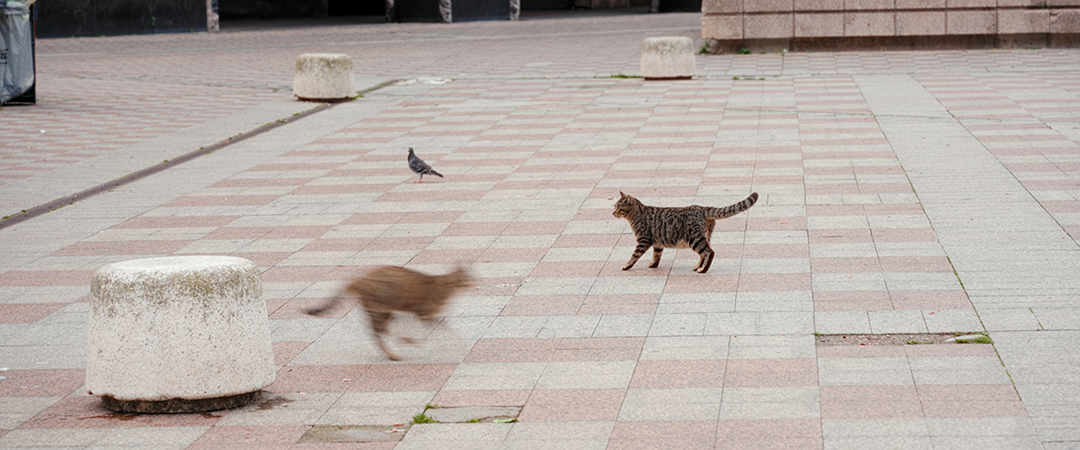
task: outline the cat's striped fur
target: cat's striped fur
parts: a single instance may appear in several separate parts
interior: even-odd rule
[[[627,219],[637,239],[637,246],[629,262],[623,266],[621,270],[629,270],[649,248],[653,247],[653,260],[649,267],[654,268],[658,266],[664,248],[691,248],[701,256],[693,270],[700,273],[706,273],[710,268],[714,253],[709,244],[716,220],[726,218],[747,210],[756,203],[759,194],[753,193],[745,200],[723,208],[706,207],[695,205],[683,207],[655,207],[645,205],[635,198],[620,192],[621,198],[616,202],[613,213],[615,217]]]

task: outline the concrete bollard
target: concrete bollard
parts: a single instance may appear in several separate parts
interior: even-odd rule
[[[653,37],[644,39],[642,46],[642,51],[640,63],[640,75],[646,79],[687,79],[692,78],[695,72],[695,63],[693,51],[693,41],[687,37]]]
[[[345,54],[302,54],[297,57],[293,91],[300,100],[315,101],[328,101],[333,102],[350,100],[357,96],[354,81],[352,60],[350,56]]]
[[[153,413],[190,413],[239,407],[258,399],[261,390],[276,379],[266,306],[262,298],[260,274],[254,263],[242,258],[222,256],[182,256],[133,260],[111,264],[98,270],[91,281],[92,309],[89,326],[86,386],[88,393],[102,397],[105,408],[120,412]]]

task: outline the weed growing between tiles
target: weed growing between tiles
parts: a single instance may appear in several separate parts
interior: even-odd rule
[[[518,406],[500,407],[483,407],[479,406],[461,407],[442,407],[436,404],[427,403],[423,412],[414,415],[410,423],[400,423],[389,425],[318,425],[311,427],[296,443],[347,443],[392,442],[400,441],[412,426],[419,424],[446,423],[516,423],[522,407]]]
[[[815,339],[817,346],[866,346],[944,344],[993,344],[992,339],[984,332],[959,332],[957,333],[928,333],[906,334],[836,334],[828,335],[816,334]]]

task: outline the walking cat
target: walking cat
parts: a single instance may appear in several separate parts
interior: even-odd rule
[[[693,270],[699,273],[706,273],[710,268],[714,253],[709,244],[716,220],[732,216],[748,209],[756,203],[759,194],[753,193],[741,202],[722,208],[706,207],[695,205],[683,207],[655,207],[645,205],[635,198],[620,192],[621,197],[614,206],[613,216],[626,219],[630,224],[637,240],[637,246],[629,262],[623,266],[621,270],[629,270],[649,248],[653,247],[653,260],[649,267],[654,268],[658,266],[664,248],[691,248],[701,256]]]
[[[379,347],[391,360],[401,360],[400,356],[388,349],[383,340],[394,312],[414,313],[419,319],[430,323],[439,316],[454,294],[473,285],[473,279],[463,267],[459,267],[449,274],[433,276],[401,267],[389,266],[381,266],[373,269],[363,276],[355,279],[343,290],[343,294],[356,297],[369,316],[374,336]],[[318,307],[303,312],[317,316],[328,310],[343,299],[335,298]],[[403,337],[404,342],[413,343],[412,339]]]

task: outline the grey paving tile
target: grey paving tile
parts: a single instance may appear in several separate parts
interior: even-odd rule
[[[436,424],[415,424],[395,448],[400,449],[427,449],[435,447],[449,449],[498,449],[512,428],[514,424],[490,424],[486,423],[470,424]]]
[[[549,363],[536,385],[536,389],[624,389],[628,387],[637,362],[629,361],[596,361],[594,362],[557,362]]]

